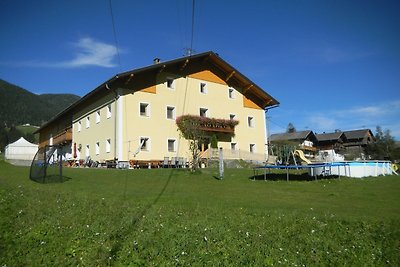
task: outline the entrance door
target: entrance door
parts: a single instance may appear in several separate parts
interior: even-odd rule
[[[198,149],[201,151],[199,152],[204,152],[208,149],[210,148],[210,138],[208,137],[204,138],[203,137],[202,143],[201,141],[198,145]]]

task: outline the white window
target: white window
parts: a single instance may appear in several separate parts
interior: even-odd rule
[[[168,139],[167,143],[168,151],[169,152],[176,152],[176,140],[174,139]]]
[[[144,151],[149,151],[150,149],[150,142],[148,137],[141,137],[140,140],[141,150]]]
[[[236,115],[234,114],[230,114],[229,116],[230,120],[235,120],[236,119]]]
[[[173,78],[167,78],[166,81],[166,87],[169,89],[175,89],[175,83]]]
[[[85,151],[85,156],[88,157],[90,156],[90,147],[87,143]]]
[[[200,87],[199,90],[200,88],[200,93],[205,94],[207,94],[207,84],[205,83],[200,83]]]
[[[166,113],[167,119],[171,119],[174,120],[176,116],[175,113],[175,107],[171,106],[167,106],[166,111]]]
[[[107,119],[110,118],[111,118],[112,112],[111,108],[111,104],[109,104],[106,109],[107,109]]]
[[[87,116],[86,119],[86,128],[89,128],[90,126],[90,116]]]
[[[99,155],[100,153],[100,143],[98,142],[96,142],[95,149],[96,155]]]
[[[231,150],[237,150],[237,143],[231,143]]]
[[[110,153],[111,149],[111,139],[106,139],[105,149],[106,153]]]
[[[99,123],[100,121],[100,111],[99,109],[96,113],[96,123]]]
[[[229,88],[228,91],[228,95],[230,99],[234,99],[235,97],[234,89],[233,88]]]
[[[248,127],[254,128],[254,123],[255,125],[254,121],[254,117],[248,116],[248,121],[247,119],[248,123]]]
[[[78,121],[77,127],[77,131],[80,132],[81,130],[81,121]]]
[[[208,117],[208,109],[206,108],[200,108],[200,116],[203,117]]]
[[[140,103],[139,110],[140,108],[140,116],[145,117],[149,117],[150,115],[150,105],[147,103]]]
[[[255,144],[250,144],[249,149],[250,153],[255,153],[255,148],[256,148]]]

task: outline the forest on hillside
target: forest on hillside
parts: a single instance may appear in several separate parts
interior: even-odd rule
[[[31,142],[37,142],[37,137],[33,136],[34,127],[21,129],[20,125],[30,124],[28,125],[40,126],[80,98],[79,96],[71,94],[45,94],[37,95],[25,89],[0,79],[0,151],[4,151],[6,145],[15,141],[22,137]]]

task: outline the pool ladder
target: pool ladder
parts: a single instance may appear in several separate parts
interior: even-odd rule
[[[323,176],[327,176],[331,175],[331,167],[327,165],[325,165],[322,172],[323,174]]]

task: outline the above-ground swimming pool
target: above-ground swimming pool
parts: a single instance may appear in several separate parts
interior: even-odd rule
[[[343,176],[354,177],[358,178],[371,176],[390,175],[394,173],[394,171],[392,168],[392,163],[389,161],[341,161],[339,162],[332,162],[321,165],[321,163],[315,163],[309,164],[310,168],[308,170],[310,176],[327,175],[334,175]]]

